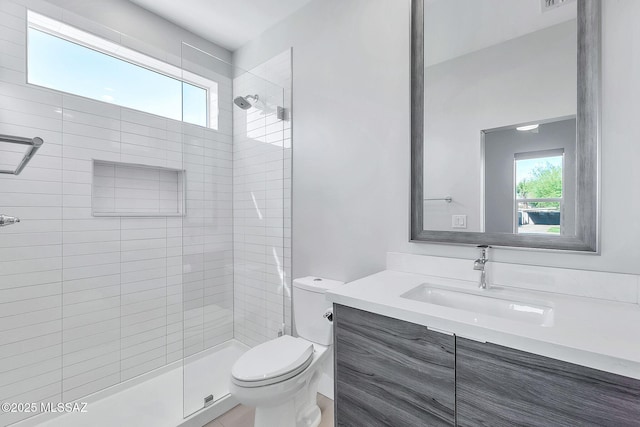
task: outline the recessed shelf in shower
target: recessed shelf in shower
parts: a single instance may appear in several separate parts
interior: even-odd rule
[[[93,165],[92,194],[92,216],[149,217],[160,217],[181,216],[185,215],[184,190],[184,170],[144,165],[94,160]]]

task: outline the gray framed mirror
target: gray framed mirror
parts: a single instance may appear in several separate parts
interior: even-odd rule
[[[411,241],[598,252],[599,242],[601,47],[601,0],[412,0],[411,35]]]

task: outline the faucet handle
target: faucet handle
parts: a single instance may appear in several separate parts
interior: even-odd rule
[[[487,257],[487,252],[490,246],[486,245],[479,245],[476,247],[482,250],[481,254],[481,258],[476,260],[474,263],[474,270],[477,270],[481,271],[480,277],[480,281],[478,285],[480,289],[488,289],[487,278],[487,274],[485,270],[485,267],[488,261],[489,261]]]

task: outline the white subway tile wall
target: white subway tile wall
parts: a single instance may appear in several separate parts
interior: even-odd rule
[[[45,144],[20,176],[0,175],[0,213],[19,216],[22,223],[0,229],[0,401],[29,402],[74,400],[233,338],[233,161],[230,78],[210,72],[220,86],[220,128],[216,131],[25,84],[25,51],[26,5],[60,20],[64,16],[60,8],[38,0],[0,1],[0,134],[43,137]],[[92,212],[93,160],[186,170],[186,217],[93,217]],[[123,197],[135,200],[145,188],[138,177],[113,174]],[[1,413],[0,425],[12,423],[33,414]],[[13,148],[0,147],[0,163],[9,162]]]
[[[243,96],[258,94],[260,101],[248,110],[234,109],[234,153],[233,162],[234,184],[234,311],[235,337],[251,347],[276,337],[284,325],[284,333],[291,334],[291,120],[291,52],[288,50],[233,80],[234,94]],[[286,108],[287,114],[286,120],[277,119],[277,106]]]

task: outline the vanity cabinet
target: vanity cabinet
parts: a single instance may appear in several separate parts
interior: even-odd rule
[[[396,427],[443,426],[478,427],[510,427],[514,426],[557,427],[591,426],[640,427],[640,380],[630,378],[489,343],[482,343],[430,330],[423,326],[340,305],[334,305],[335,361],[335,404],[336,426],[362,427],[389,426]]]
[[[608,426],[623,427],[640,426],[640,381],[625,377],[489,343],[481,343],[456,337],[456,405],[457,425],[463,427],[490,426],[494,427],[522,425],[531,426]]]
[[[335,354],[335,400],[336,426],[390,426],[394,427],[411,426],[455,426],[455,340],[454,336],[431,331],[422,326],[336,304],[334,312]]]

